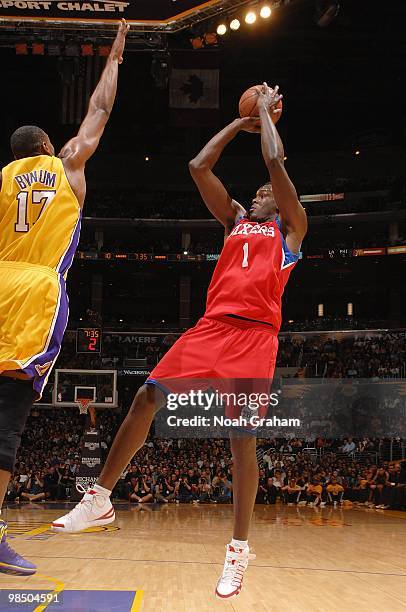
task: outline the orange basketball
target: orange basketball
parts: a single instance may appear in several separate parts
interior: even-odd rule
[[[241,118],[251,116],[255,117],[259,116],[259,111],[257,106],[258,96],[261,88],[260,84],[256,86],[253,86],[246,90],[241,97],[239,103],[239,113]],[[276,124],[280,117],[282,113],[273,114],[271,115],[274,123]],[[282,109],[282,100],[280,100],[275,108]]]

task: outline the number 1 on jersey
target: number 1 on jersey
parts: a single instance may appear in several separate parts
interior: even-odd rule
[[[248,263],[249,245],[247,241],[243,246],[243,255],[244,253],[242,264],[242,268],[246,268],[248,267]]]

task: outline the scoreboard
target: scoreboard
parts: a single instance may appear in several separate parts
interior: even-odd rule
[[[101,354],[102,330],[97,328],[80,328],[77,330],[76,343],[76,353],[95,354]]]

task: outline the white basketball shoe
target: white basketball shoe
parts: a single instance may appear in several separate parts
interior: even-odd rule
[[[109,497],[101,494],[89,488],[85,493],[81,501],[69,512],[52,523],[52,530],[65,533],[74,533],[82,531],[90,527],[103,526],[112,523],[115,519],[115,512]]]
[[[248,545],[245,549],[239,549],[234,547],[229,543],[226,548],[226,556],[222,575],[217,584],[215,594],[219,599],[230,599],[236,597],[240,592],[242,588],[243,577],[249,561],[256,558],[256,554],[250,554]]]

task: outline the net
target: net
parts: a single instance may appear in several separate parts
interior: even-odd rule
[[[80,414],[87,414],[91,400],[92,402],[91,398],[77,398],[77,400],[76,400],[78,404]]]

